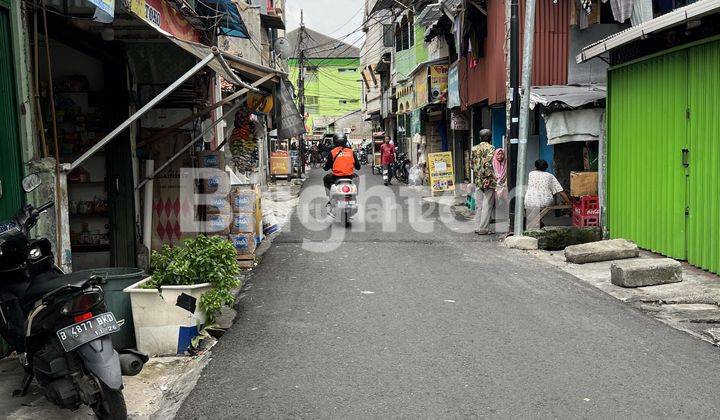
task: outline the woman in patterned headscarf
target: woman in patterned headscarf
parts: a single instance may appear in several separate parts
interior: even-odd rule
[[[486,235],[490,233],[490,222],[495,203],[495,190],[497,182],[493,165],[493,161],[495,150],[490,142],[491,138],[491,131],[487,129],[480,130],[480,144],[473,148],[474,165],[476,190],[476,228],[475,233],[482,235]]]

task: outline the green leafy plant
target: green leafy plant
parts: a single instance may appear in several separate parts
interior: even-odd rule
[[[215,236],[211,237],[201,235],[193,239],[188,239],[184,241],[182,246],[171,247],[166,245],[159,251],[153,251],[151,258],[151,270],[152,278],[142,287],[150,289],[159,289],[163,286],[190,285],[208,283],[212,284],[212,289],[202,295],[199,304],[200,309],[206,313],[209,323],[213,323],[219,314],[223,306],[232,306],[236,299],[230,291],[240,285],[236,250],[231,242],[223,238]]]

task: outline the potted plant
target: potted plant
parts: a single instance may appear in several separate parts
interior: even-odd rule
[[[201,235],[196,238],[185,240],[182,246],[171,247],[166,245],[159,251],[154,251],[151,257],[151,276],[125,289],[125,292],[130,294],[138,349],[149,354],[158,355],[181,354],[185,352],[204,325],[212,324],[224,305],[230,306],[234,304],[235,298],[231,291],[240,285],[236,251],[231,242],[224,238],[215,236],[211,237]]]

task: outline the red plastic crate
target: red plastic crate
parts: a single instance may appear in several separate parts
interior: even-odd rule
[[[588,227],[599,226],[599,215],[586,216],[582,216],[577,214],[573,214],[573,226],[580,227]]]
[[[573,216],[586,217],[592,217],[599,218],[600,213],[599,204],[599,200],[598,196],[583,196],[573,203]]]

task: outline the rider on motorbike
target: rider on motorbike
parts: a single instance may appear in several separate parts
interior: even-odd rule
[[[328,154],[325,164],[324,170],[328,171],[332,171],[325,175],[323,180],[326,191],[329,197],[331,188],[339,179],[348,178],[353,178],[355,175],[355,170],[360,170],[361,166],[356,153],[349,147],[345,138],[341,135],[335,134],[333,137],[333,147]],[[330,206],[330,200],[327,205]]]

